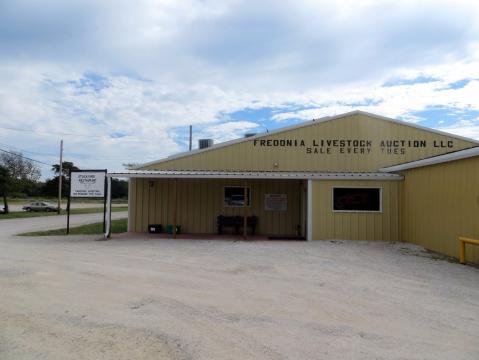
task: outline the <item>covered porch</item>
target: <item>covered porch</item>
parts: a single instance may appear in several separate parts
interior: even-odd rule
[[[116,177],[129,179],[128,227],[128,232],[147,233],[156,226],[164,236],[177,238],[180,234],[205,238],[215,234],[245,238],[257,236],[274,240],[286,239],[290,240],[301,239],[311,240],[313,236],[313,183],[317,180],[368,180],[390,175],[370,173],[300,172],[256,171],[252,172],[232,171],[195,171],[149,170],[106,174],[108,179]],[[109,236],[109,222],[105,236]]]
[[[129,211],[128,232],[148,232],[155,226],[175,238],[181,234],[196,234],[211,235],[218,234],[226,236],[240,235],[244,238],[253,236],[295,238],[306,238],[306,201],[307,181],[292,174],[277,174],[253,172],[158,171],[129,173]]]

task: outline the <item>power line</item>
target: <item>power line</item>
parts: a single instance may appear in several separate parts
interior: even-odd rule
[[[83,159],[90,160],[112,160],[112,161],[116,160],[121,161],[138,160],[138,158],[122,158],[124,157],[118,158],[102,157],[88,158],[88,155],[86,154],[70,153],[69,151],[68,155],[73,158]],[[0,142],[0,145],[8,146],[10,150],[14,149],[12,150],[18,151],[24,153],[28,153],[39,156],[50,157],[55,157],[55,158],[59,155],[40,153],[31,151],[12,146],[8,144]]]
[[[27,157],[24,156],[19,154],[2,149],[0,149],[0,151],[22,158],[32,161],[49,166],[52,166],[52,164],[50,164],[37,160]]]
[[[0,145],[3,145],[7,147],[11,150],[19,151],[19,152],[32,154],[35,155],[49,157],[55,157],[55,158],[59,155],[57,154],[52,154],[40,153],[23,149],[4,143],[0,142]]]

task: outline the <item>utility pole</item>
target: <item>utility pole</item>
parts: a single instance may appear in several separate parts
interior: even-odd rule
[[[192,125],[189,125],[189,151],[193,150],[192,149]]]
[[[62,173],[63,167],[62,169],[63,155],[63,138],[60,143],[60,156],[59,171],[58,184],[59,182],[58,197],[58,214],[62,213],[61,212],[61,204],[62,184]]]

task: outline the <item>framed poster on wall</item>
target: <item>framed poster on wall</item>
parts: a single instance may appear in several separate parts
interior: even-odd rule
[[[287,211],[287,194],[265,194],[265,203],[264,201],[266,211]]]

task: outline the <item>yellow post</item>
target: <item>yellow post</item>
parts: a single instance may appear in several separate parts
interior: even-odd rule
[[[479,240],[465,237],[460,237],[458,238],[459,242],[459,261],[462,265],[466,263],[465,249],[466,242],[468,244],[475,245],[479,245]]]

